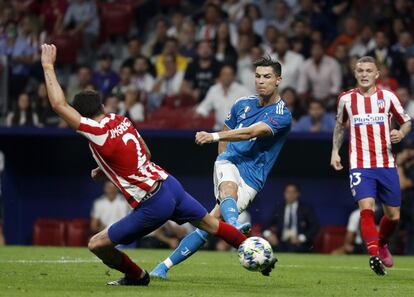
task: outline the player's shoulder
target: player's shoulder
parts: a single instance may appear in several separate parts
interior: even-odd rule
[[[350,100],[352,94],[358,91],[354,88],[351,89],[346,91],[341,92],[338,96],[338,101],[343,100]]]
[[[244,96],[239,98],[235,101],[233,105],[237,107],[243,105],[243,106],[247,104],[248,105],[257,103],[258,97],[257,95],[250,95],[248,96]]]
[[[381,99],[389,98],[391,99],[398,98],[398,97],[393,91],[386,89],[380,89],[381,93],[382,91],[383,97],[384,98],[378,98]]]

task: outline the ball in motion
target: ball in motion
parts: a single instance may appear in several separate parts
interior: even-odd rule
[[[265,269],[269,265],[273,258],[273,253],[272,248],[268,241],[260,237],[250,237],[241,244],[238,249],[238,254],[239,260],[242,266],[248,270],[253,271],[261,271]]]

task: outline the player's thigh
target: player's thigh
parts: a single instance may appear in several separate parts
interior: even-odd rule
[[[368,198],[377,198],[377,189],[376,178],[374,172],[370,169],[356,168],[358,169],[351,169],[349,177],[350,177],[350,185],[351,193],[355,201],[360,205],[359,201]]]
[[[399,180],[398,173],[396,168],[380,168],[382,169],[377,169],[378,173],[377,182],[378,186],[378,198],[382,204],[390,207],[389,215],[391,215],[396,212],[399,208],[401,204],[401,193]]]
[[[161,226],[173,215],[176,205],[175,201],[171,192],[164,182],[163,184],[157,193],[149,199],[142,203],[140,203],[136,209],[125,217],[112,225],[108,230],[108,234],[111,241],[117,244],[128,244],[148,234]]]
[[[219,160],[215,162],[214,169],[214,177],[213,175],[214,183],[214,188],[215,196],[217,200],[221,200],[229,196],[231,196],[237,200],[238,190],[240,183],[241,179],[240,174],[236,166],[232,163],[226,160]]]

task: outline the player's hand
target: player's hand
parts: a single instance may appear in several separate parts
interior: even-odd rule
[[[41,47],[42,52],[41,53],[41,61],[42,65],[43,65],[47,64],[52,65],[55,63],[56,57],[56,49],[55,45],[51,44],[52,45],[47,44],[43,44]]]
[[[399,130],[393,129],[390,134],[391,143],[399,143],[404,137],[403,133]]]
[[[338,153],[333,151],[331,156],[331,160],[330,164],[334,169],[338,171],[343,169],[343,167],[341,163],[341,158]]]
[[[106,176],[102,170],[98,167],[94,169],[91,172],[91,176],[93,180],[97,181],[101,181],[105,179],[106,177]]]
[[[196,133],[195,140],[196,144],[201,145],[214,142],[213,141],[213,137],[212,134],[204,131],[201,131]]]

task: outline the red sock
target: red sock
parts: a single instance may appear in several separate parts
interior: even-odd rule
[[[379,237],[379,245],[382,246],[386,244],[387,244],[389,238],[397,227],[399,220],[391,220],[384,215],[381,220],[380,222]]]
[[[377,229],[375,224],[374,211],[369,209],[365,209],[360,212],[360,217],[361,217],[360,221],[361,235],[366,245],[369,254],[373,256],[377,256],[378,254],[378,242],[379,238]]]
[[[248,238],[233,226],[222,221],[219,221],[219,226],[215,236],[219,237],[226,241],[227,243],[236,248],[238,248],[241,243]]]
[[[112,267],[114,268],[121,272],[123,272],[126,276],[126,277],[134,279],[138,279],[142,277],[143,269],[141,268],[128,257],[125,253],[121,252],[122,256],[122,261],[119,267]]]

